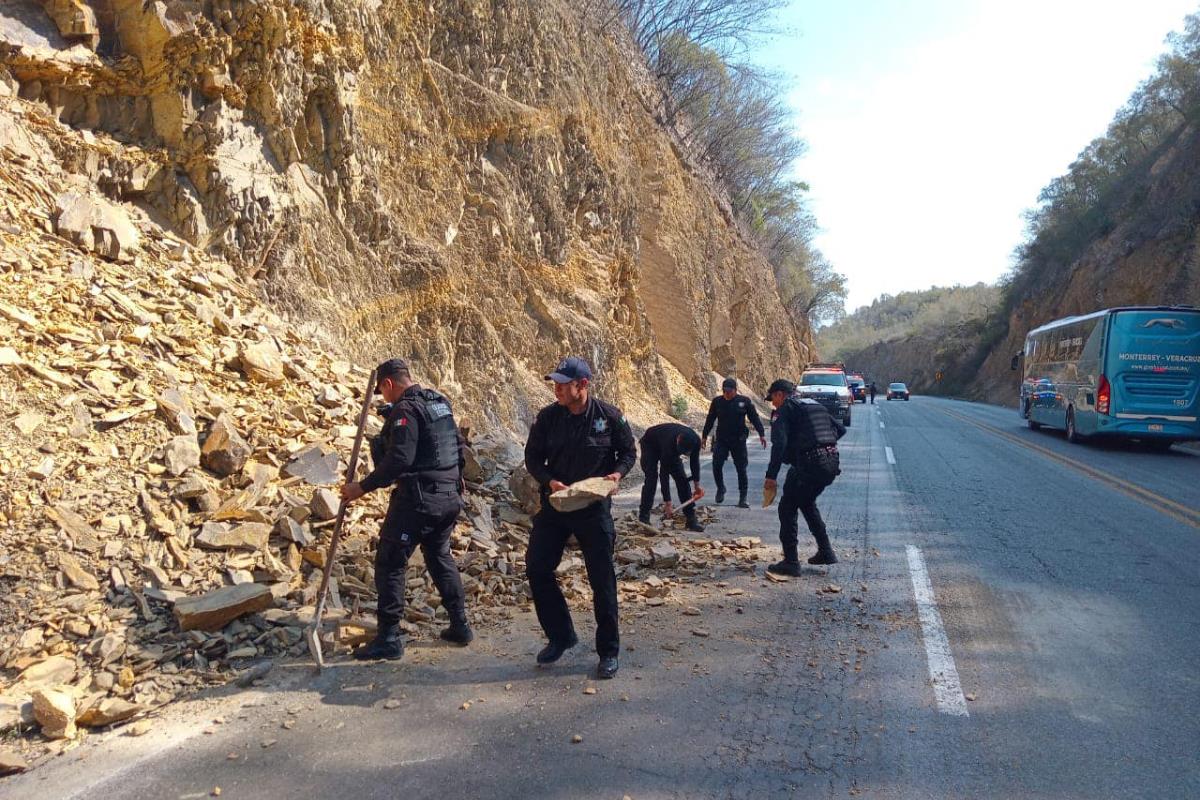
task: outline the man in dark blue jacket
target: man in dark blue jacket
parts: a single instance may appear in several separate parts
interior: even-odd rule
[[[724,462],[732,455],[738,481],[739,493],[738,508],[750,508],[747,499],[748,485],[747,420],[755,428],[762,448],[767,446],[763,425],[752,400],[748,397],[737,393],[737,380],[729,376],[722,383],[722,394],[712,399],[702,434],[705,446],[715,423],[716,431],[713,443],[713,460],[712,465],[716,488],[715,503],[723,503],[726,493],[723,474]]]
[[[764,489],[775,490],[777,476],[783,464],[790,464],[778,511],[783,560],[768,567],[772,573],[797,576],[801,573],[798,555],[798,512],[802,513],[818,547],[818,552],[807,560],[809,564],[828,565],[838,562],[815,500],[840,472],[837,442],[846,432],[846,428],[815,400],[801,398],[795,394],[795,384],[781,378],[772,383],[766,397],[776,409],[771,425],[772,449]]]
[[[619,409],[590,395],[592,373],[585,360],[569,356],[545,379],[553,382],[556,402],[540,410],[531,428],[525,449],[525,466],[541,487],[541,509],[534,517],[526,557],[526,571],[538,619],[549,641],[536,657],[539,664],[553,663],[578,642],[568,607],[555,575],[568,539],[573,534],[580,545],[591,589],[596,623],[596,648],[600,659],[596,676],[610,679],[617,673],[619,647],[617,587],[613,559],[615,529],[611,513],[611,499],[606,497],[576,511],[560,512],[549,503],[547,496],[585,478],[604,477],[616,483],[630,471],[636,459],[636,447],[630,426]]]
[[[690,427],[677,423],[665,423],[648,428],[640,440],[641,462],[645,477],[641,495],[639,518],[643,523],[650,523],[649,513],[655,496],[656,485],[661,482],[664,516],[671,517],[673,510],[669,488],[670,479],[674,478],[681,505],[690,500],[698,500],[704,496],[699,477],[699,454],[701,446],[700,437]],[[684,508],[687,531],[703,532],[704,528],[697,519],[695,503]],[[693,488],[689,488],[688,474],[684,470],[681,459],[686,453],[690,462],[690,478]]]

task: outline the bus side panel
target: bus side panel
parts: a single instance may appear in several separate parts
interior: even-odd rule
[[[1092,436],[1100,433],[1100,417],[1095,408],[1097,387],[1102,365],[1101,359],[1107,326],[1107,317],[1102,317],[1082,327],[1080,332],[1085,339],[1078,360],[1078,380],[1075,387],[1072,405],[1075,407],[1077,431],[1084,436]]]
[[[1200,311],[1182,309],[1118,311],[1112,315],[1105,357],[1105,374],[1112,388],[1112,407],[1110,415],[1101,419],[1100,430],[1105,433],[1142,438],[1200,439]]]

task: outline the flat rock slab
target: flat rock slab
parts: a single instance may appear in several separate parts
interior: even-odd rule
[[[618,483],[601,477],[595,477],[582,480],[554,493],[549,496],[550,503],[559,511],[564,513],[579,510],[607,497],[614,493],[618,487]]]
[[[329,486],[340,482],[338,454],[334,452],[326,452],[318,444],[300,450],[284,467],[282,473],[287,477],[298,477],[308,484],[316,486]]]
[[[29,768],[27,762],[16,752],[8,748],[0,748],[0,775],[6,775],[24,771]]]
[[[261,584],[242,584],[220,588],[200,596],[179,598],[174,605],[174,614],[182,630],[194,630],[217,631],[234,619],[245,614],[265,610],[273,605],[274,599],[269,588]]]

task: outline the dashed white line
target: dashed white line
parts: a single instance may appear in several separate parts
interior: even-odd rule
[[[883,429],[886,427],[884,423],[885,422],[880,421],[879,424],[880,428]]]
[[[885,453],[888,465],[896,465],[896,461],[892,447],[885,447]]]
[[[906,548],[919,619],[921,623],[929,673],[937,707],[943,713],[959,716],[969,716],[954,660],[937,606],[933,590],[920,549],[909,544]]]

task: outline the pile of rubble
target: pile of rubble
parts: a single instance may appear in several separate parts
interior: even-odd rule
[[[33,758],[75,746],[81,729],[128,722],[196,688],[250,675],[263,658],[306,654],[301,631],[310,622],[345,466],[366,381],[365,369],[331,357],[270,311],[231,268],[170,235],[134,207],[111,203],[64,173],[52,146],[55,127],[47,122],[46,140],[0,134],[0,396],[7,411],[0,421],[0,732]],[[537,488],[519,466],[522,449],[502,434],[475,438],[467,467],[468,505],[453,539],[475,625],[504,620],[529,601],[522,568]],[[617,556],[625,598],[665,603],[670,581],[744,559],[746,548],[677,539],[630,520],[622,520]],[[353,506],[331,585],[331,647],[351,644],[366,635],[375,597],[372,566],[374,539],[386,498],[378,493]],[[406,626],[412,635],[427,637],[443,613],[417,553],[410,575]],[[560,570],[568,598],[583,604],[590,598],[580,558],[569,553]],[[0,772],[21,768],[25,758],[0,746]],[[95,136],[88,138],[94,148],[118,146]],[[367,433],[377,432],[381,421],[372,414]]]

